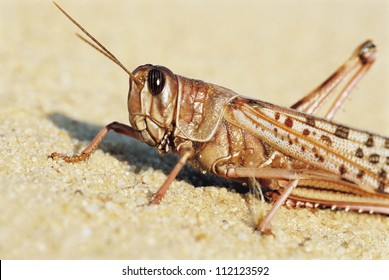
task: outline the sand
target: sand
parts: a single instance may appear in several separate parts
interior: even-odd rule
[[[161,156],[148,145],[111,133],[89,160],[78,164],[70,164],[46,158],[53,152],[75,153],[81,151],[103,126],[113,121],[127,122],[127,95],[128,77],[119,68],[75,37],[76,28],[48,1],[0,1],[0,259],[389,259],[389,218],[381,215],[356,214],[339,211],[282,208],[271,223],[274,235],[262,236],[257,231],[253,205],[261,215],[270,207],[267,203],[251,202],[247,195],[236,192],[228,183],[205,177],[186,167],[171,186],[161,206],[149,206],[148,202],[174,165],[177,159],[174,155]],[[379,59],[337,117],[338,122],[389,136],[389,34],[388,1],[277,1],[116,1],[59,1],[62,6],[121,59],[131,69],[146,63],[165,65],[177,74],[201,79],[228,87],[241,94],[288,107],[321,82],[347,58],[358,44],[369,38],[375,40],[380,53]]]

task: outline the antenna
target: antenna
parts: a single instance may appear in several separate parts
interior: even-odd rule
[[[89,45],[101,53],[120,67],[139,85],[143,83],[133,75],[109,50],[96,39],[84,28],[66,12],[65,12],[63,8],[59,6],[56,2],[53,2],[54,5],[72,22],[88,37],[92,40],[92,42],[85,38],[81,35],[77,33],[76,34],[77,36]]]

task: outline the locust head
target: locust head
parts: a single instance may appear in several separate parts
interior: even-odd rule
[[[156,147],[162,152],[167,151],[168,145],[168,137],[173,129],[173,123],[177,101],[178,84],[176,76],[168,69],[164,67],[147,64],[135,69],[130,77],[129,82],[128,107],[129,115],[129,121],[132,127],[136,132],[140,140],[154,147]]]

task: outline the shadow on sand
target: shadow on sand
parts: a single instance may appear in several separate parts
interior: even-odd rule
[[[135,166],[135,172],[139,172],[151,168],[160,170],[167,175],[172,170],[178,159],[176,155],[169,153],[165,155],[159,155],[155,149],[137,140],[112,132],[110,132],[103,140],[99,147],[103,151],[112,155],[121,161],[126,160],[130,166]],[[61,113],[53,113],[48,115],[48,119],[52,121],[56,126],[67,131],[74,138],[86,143],[90,142],[103,127],[89,123],[73,119]],[[243,186],[239,183],[231,181],[211,175],[204,175],[185,165],[177,177],[177,180],[183,180],[197,187],[212,186],[221,186],[234,189],[240,193],[246,193],[249,188]],[[83,142],[80,147],[75,147],[75,152],[85,147]],[[70,151],[57,151],[67,153]]]

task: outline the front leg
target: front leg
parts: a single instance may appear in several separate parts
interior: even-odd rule
[[[120,123],[116,122],[112,122],[106,126],[102,129],[100,131],[85,149],[79,155],[67,156],[63,154],[55,152],[48,156],[53,159],[57,159],[60,158],[69,163],[73,163],[83,161],[87,159],[90,155],[92,153],[96,150],[101,142],[111,129],[116,132],[133,138],[137,138],[136,135],[135,130],[131,127],[127,125]]]

